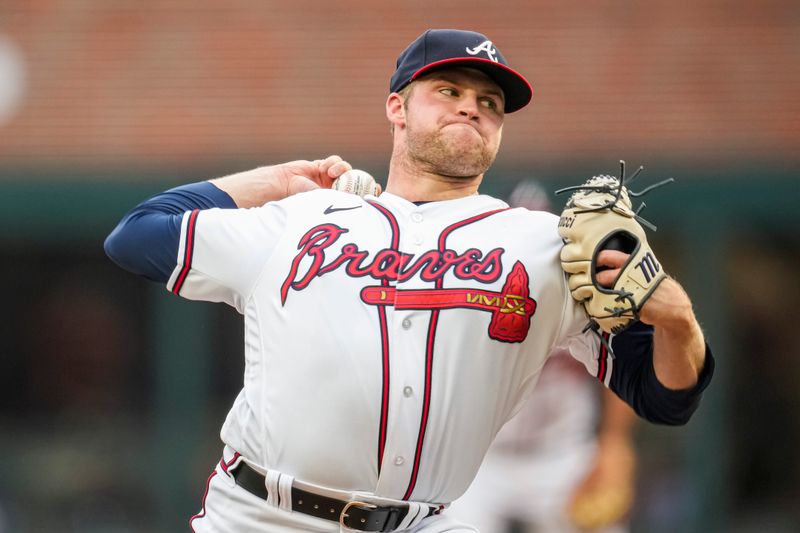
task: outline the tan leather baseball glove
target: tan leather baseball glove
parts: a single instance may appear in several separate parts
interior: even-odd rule
[[[582,303],[590,318],[589,327],[616,334],[638,320],[641,308],[666,275],[650,246],[640,221],[652,227],[633,211],[630,195],[638,196],[673,179],[665,180],[638,193],[631,193],[625,185],[624,162],[621,162],[621,180],[615,176],[601,175],[592,177],[582,185],[565,189],[574,191],[561,215],[558,231],[565,243],[560,255],[562,267],[568,275],[568,285],[574,299]],[[604,249],[617,249],[630,255],[611,287],[603,287],[596,281],[598,271],[597,254]]]

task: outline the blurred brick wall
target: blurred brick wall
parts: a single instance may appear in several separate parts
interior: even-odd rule
[[[123,168],[128,165],[194,165],[223,160],[261,161],[339,153],[353,160],[385,161],[391,145],[383,107],[396,54],[427,27],[463,27],[488,33],[513,65],[534,83],[534,104],[507,119],[501,162],[520,165],[563,160],[628,157],[639,161],[655,157],[702,163],[774,160],[797,162],[800,142],[800,3],[795,0],[742,1],[635,1],[535,0],[469,2],[408,0],[393,4],[369,1],[163,0],[0,0],[0,40],[16,51],[22,76],[15,85],[12,69],[0,70],[0,88],[19,97],[6,96],[6,110],[0,114],[0,167],[37,166]]]

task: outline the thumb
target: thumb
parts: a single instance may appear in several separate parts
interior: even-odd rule
[[[320,186],[312,180],[304,176],[299,175],[295,175],[290,178],[287,189],[288,195],[292,195],[320,188]]]

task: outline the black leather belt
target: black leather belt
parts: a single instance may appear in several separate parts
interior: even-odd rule
[[[363,502],[345,501],[309,492],[292,486],[291,492],[292,510],[298,512],[339,523],[348,528],[356,530],[372,532],[391,532],[399,525],[408,512],[409,506],[378,506]],[[242,461],[234,468],[229,471],[238,485],[254,495],[266,500],[269,495],[265,485],[265,477]],[[426,517],[439,513],[441,509],[437,507],[428,506]]]

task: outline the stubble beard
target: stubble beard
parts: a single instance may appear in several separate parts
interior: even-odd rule
[[[476,140],[469,142],[457,138],[440,129],[432,131],[418,131],[409,126],[407,132],[407,155],[414,165],[429,173],[456,179],[470,179],[485,173],[495,160],[497,151]]]

